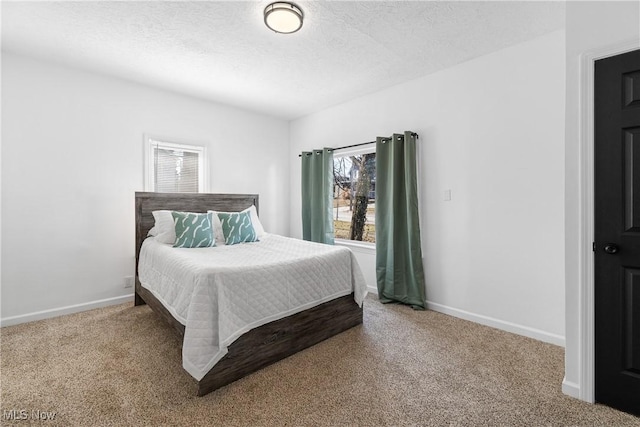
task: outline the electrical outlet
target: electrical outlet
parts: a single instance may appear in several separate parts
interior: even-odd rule
[[[132,288],[134,284],[134,277],[132,276],[126,276],[124,279],[124,288]]]

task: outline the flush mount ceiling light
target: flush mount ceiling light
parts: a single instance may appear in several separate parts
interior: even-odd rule
[[[278,33],[289,34],[297,31],[303,26],[303,13],[301,9],[293,3],[285,2],[276,2],[268,5],[264,11],[264,21],[268,28]]]

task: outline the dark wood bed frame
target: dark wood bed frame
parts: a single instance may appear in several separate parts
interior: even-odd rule
[[[228,347],[228,353],[199,381],[197,395],[202,396],[249,374],[362,323],[363,311],[355,302],[352,294],[325,303],[285,318],[268,323],[242,335]],[[137,273],[141,245],[154,223],[152,212],[156,210],[176,210],[192,212],[204,212],[208,210],[229,211],[240,211],[254,204],[258,210],[259,197],[255,194],[187,194],[136,192],[135,197],[136,223],[136,244],[135,306],[147,304],[173,327],[183,339],[185,329],[153,295],[140,284]]]

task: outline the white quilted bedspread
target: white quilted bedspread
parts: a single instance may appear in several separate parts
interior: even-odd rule
[[[156,241],[151,237],[144,241],[140,252],[138,272],[140,281],[185,327],[183,347],[183,366],[196,380],[200,380],[227,352],[227,347],[242,334],[256,327],[318,305],[322,303],[354,292],[355,301],[361,306],[367,291],[363,276],[355,258],[348,248],[315,243],[268,234],[259,242],[209,248],[176,248]]]

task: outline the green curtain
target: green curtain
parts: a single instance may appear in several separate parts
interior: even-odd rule
[[[417,184],[416,155],[416,136],[412,131],[403,134],[395,134],[390,138],[376,138],[376,201],[375,214],[376,236],[376,264],[377,284],[380,301],[384,303],[395,301],[410,305],[415,309],[425,309],[425,291],[419,222]]]
[[[333,189],[333,154],[331,149],[325,148],[321,150],[314,150],[310,152],[303,152],[301,157],[302,179],[302,209],[303,239],[321,243],[334,244],[334,227],[332,217]]]

